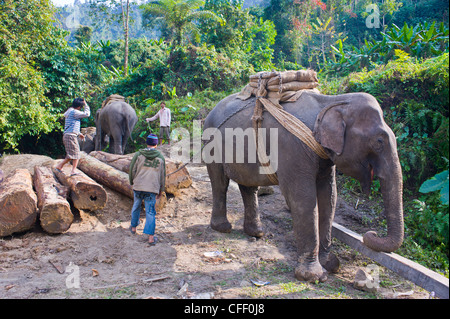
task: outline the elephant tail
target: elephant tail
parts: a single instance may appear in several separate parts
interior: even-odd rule
[[[132,132],[137,121],[137,115],[135,119],[131,114],[127,114],[127,115],[125,118],[124,136],[127,137],[129,137],[134,143],[134,140],[132,136]]]

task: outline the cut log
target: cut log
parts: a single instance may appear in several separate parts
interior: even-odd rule
[[[53,167],[53,172],[62,184],[70,188],[70,196],[75,207],[79,209],[93,211],[101,209],[105,207],[107,200],[107,194],[103,187],[91,178],[78,169],[76,169],[76,175],[72,176],[70,174],[71,168],[68,164],[60,171]]]
[[[113,154],[101,151],[94,151],[89,153],[89,156],[91,156],[117,169],[126,173],[128,173],[132,157],[134,156],[134,152],[133,154],[127,154],[123,155],[117,154]]]
[[[34,172],[34,184],[38,199],[39,217],[40,223],[42,227],[46,232],[54,234],[65,232],[69,228],[73,221],[74,217],[71,211],[70,205],[66,199],[68,191],[68,187],[63,185],[58,182],[52,171],[49,167],[43,167],[35,166]]]
[[[134,198],[132,186],[129,182],[129,174],[119,170],[83,152],[82,151],[82,156],[79,162],[78,167],[84,172],[100,183],[132,199]],[[156,210],[159,211],[166,205],[166,194],[163,192],[162,196],[156,202]]]
[[[176,196],[177,196],[180,189],[190,187],[192,184],[192,180],[189,173],[187,169],[182,162],[176,162],[166,158],[166,170],[165,191]]]
[[[37,197],[33,190],[32,178],[30,172],[26,169],[17,169],[7,176],[0,186],[0,237],[7,236],[17,232],[22,232],[30,229],[34,226],[37,216]]]
[[[166,169],[165,192],[177,196],[180,188],[189,188],[192,184],[192,180],[188,171],[181,162],[176,162],[167,158],[165,159],[166,165]],[[101,151],[95,151],[88,154],[95,158],[128,174],[131,161],[134,154],[118,155],[120,154],[112,154]]]

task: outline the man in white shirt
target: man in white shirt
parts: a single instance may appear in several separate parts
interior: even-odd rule
[[[162,145],[162,141],[164,134],[167,138],[168,143],[170,146],[170,131],[171,115],[171,110],[165,107],[165,103],[164,101],[160,103],[161,108],[156,115],[150,118],[146,118],[147,123],[148,122],[156,120],[158,117],[160,120],[160,130],[159,135],[160,145]]]

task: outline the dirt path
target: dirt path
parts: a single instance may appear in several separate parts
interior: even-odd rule
[[[243,233],[243,205],[237,185],[231,182],[228,194],[228,213],[234,230],[229,234],[220,234],[209,227],[212,200],[209,181],[205,166],[197,165],[187,165],[193,181],[192,187],[182,190],[179,196],[170,198],[166,207],[157,214],[157,231],[160,241],[156,246],[148,247],[142,234],[143,224],[139,225],[137,235],[131,235],[128,229],[130,222],[131,199],[108,189],[108,203],[102,211],[76,213],[76,219],[68,231],[59,235],[47,235],[38,225],[32,231],[0,239],[0,298],[248,298],[428,298],[428,293],[380,266],[381,289],[376,293],[355,290],[352,285],[356,271],[373,263],[368,259],[335,240],[334,250],[341,260],[341,269],[338,274],[330,275],[326,283],[312,284],[297,281],[294,276],[296,258],[291,216],[278,187],[273,187],[273,194],[259,196],[262,221],[267,235],[257,240]],[[0,164],[0,168],[6,173],[19,166],[31,168],[38,163],[52,163],[50,158],[22,155],[4,159]],[[337,211],[337,221],[347,226],[354,224],[358,229],[358,218],[351,206],[340,200]],[[256,286],[253,282],[257,281],[270,283],[264,286]]]

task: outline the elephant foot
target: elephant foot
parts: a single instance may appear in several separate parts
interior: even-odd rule
[[[212,219],[210,225],[213,230],[224,233],[230,233],[232,229],[232,226],[228,221],[214,222]]]
[[[251,222],[244,222],[244,231],[246,234],[250,236],[259,238],[264,236],[264,232],[262,226],[260,222],[255,222],[257,223]]]
[[[299,258],[300,263],[295,270],[295,276],[298,280],[302,281],[313,282],[325,282],[327,279],[327,272],[318,261],[311,262],[305,261],[301,262]]]
[[[340,262],[336,255],[332,253],[322,253],[324,254],[319,254],[319,259],[320,263],[328,272],[333,273],[337,273],[339,269],[340,265]]]

